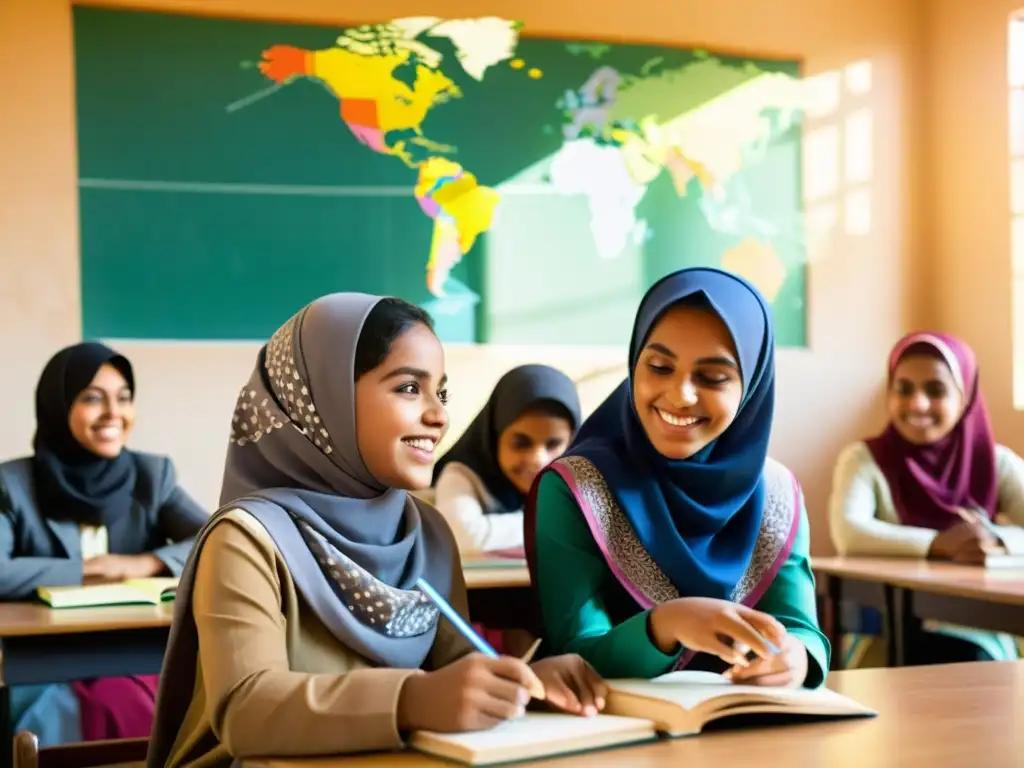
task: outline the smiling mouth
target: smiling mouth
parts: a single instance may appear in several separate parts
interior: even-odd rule
[[[418,459],[425,462],[433,462],[437,441],[435,438],[424,436],[415,437],[403,438],[402,441],[406,446],[410,447]]]
[[[927,429],[934,426],[936,423],[936,419],[930,416],[913,414],[911,415],[905,415],[902,417],[902,421],[912,428],[919,429]]]
[[[121,425],[116,423],[106,423],[92,427],[92,432],[99,440],[104,442],[111,441],[120,440],[123,432]]]
[[[655,407],[654,409],[662,421],[666,424],[675,429],[690,430],[694,429],[706,422],[707,418],[695,416],[679,416],[670,413],[659,408]]]

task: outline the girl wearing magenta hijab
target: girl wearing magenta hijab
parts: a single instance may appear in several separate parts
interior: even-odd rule
[[[989,554],[1024,552],[1024,461],[1011,450],[996,443],[979,383],[978,369],[973,351],[963,341],[941,333],[919,332],[904,337],[889,355],[887,405],[889,424],[880,435],[848,446],[841,454],[835,470],[830,508],[831,533],[838,552],[845,554],[929,558],[978,565]],[[909,652],[913,664],[1016,658],[1016,649],[1010,636],[927,622],[919,631]],[[997,526],[996,519],[1012,523]]]
[[[700,268],[678,271],[657,282],[643,298],[635,321],[629,353],[630,376],[583,425],[571,449],[538,477],[526,510],[527,551],[550,651],[580,653],[606,678],[653,677],[681,668],[718,671],[737,681],[768,686],[819,686],[828,670],[829,647],[817,624],[814,583],[809,563],[809,532],[802,494],[791,472],[766,456],[774,406],[774,339],[770,308],[752,284],[721,270]]]

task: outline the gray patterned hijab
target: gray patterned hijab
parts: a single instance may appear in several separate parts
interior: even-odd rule
[[[451,534],[437,510],[403,490],[385,487],[368,472],[357,446],[355,418],[355,352],[365,319],[381,297],[339,292],[316,300],[283,325],[260,352],[256,365],[236,403],[221,495],[222,508],[201,532],[178,586],[174,618],[161,680],[148,765],[164,765],[188,709],[194,685],[198,640],[191,609],[193,573],[207,533],[227,510],[241,508],[257,519],[269,532],[303,598],[328,629],[349,648],[377,665],[413,669],[423,665],[437,631],[438,611],[413,585],[422,576],[444,596],[450,595],[455,551]]]

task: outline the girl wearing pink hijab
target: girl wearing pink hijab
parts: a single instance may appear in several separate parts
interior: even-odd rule
[[[874,438],[848,446],[840,455],[834,474],[830,510],[831,534],[838,552],[849,555],[916,557],[980,565],[989,554],[1024,554],[1024,462],[1012,449],[996,444],[979,382],[978,368],[973,350],[958,338],[935,332],[914,332],[900,340],[889,355],[887,402],[889,425]],[[926,621],[918,630],[908,654],[911,663],[920,664],[975,660],[1017,659],[1017,650],[1011,636]]]

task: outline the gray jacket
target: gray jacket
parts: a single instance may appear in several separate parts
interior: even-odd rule
[[[0,600],[21,600],[31,598],[37,586],[81,585],[82,579],[81,534],[76,522],[47,517],[38,505],[31,457],[0,463]],[[132,512],[108,528],[108,545],[110,554],[130,554],[152,553],[166,564],[172,575],[180,575],[196,535],[210,514],[177,485],[173,463],[168,457],[132,452],[137,464],[137,478]]]

